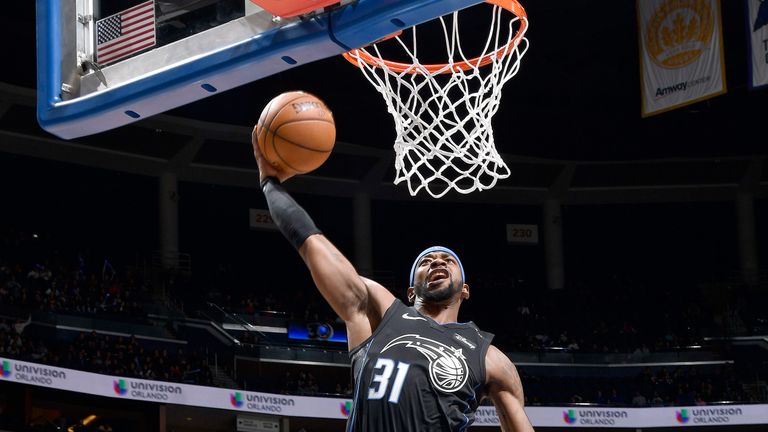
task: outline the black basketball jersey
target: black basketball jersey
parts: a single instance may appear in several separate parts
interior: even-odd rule
[[[383,432],[464,431],[474,420],[474,415],[485,380],[485,356],[493,335],[482,331],[472,322],[440,324],[396,299],[386,312],[380,324],[371,337],[350,352],[355,387],[353,405],[347,424],[347,432]]]

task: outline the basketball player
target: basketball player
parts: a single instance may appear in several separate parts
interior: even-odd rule
[[[527,432],[533,429],[523,409],[523,388],[516,369],[507,356],[490,344],[492,335],[478,329],[474,323],[457,323],[460,304],[471,295],[464,278],[464,269],[457,255],[445,247],[432,247],[419,254],[413,264],[407,294],[413,307],[406,306],[381,285],[358,275],[352,265],[320,231],[306,212],[292,198],[280,184],[292,175],[277,170],[263,159],[256,144],[254,151],[260,172],[261,183],[273,220],[303,258],[320,292],[346,325],[355,387],[353,405],[347,424],[347,432],[398,432],[463,431],[472,424],[478,403],[485,397],[490,397],[496,407],[502,430],[506,432]]]

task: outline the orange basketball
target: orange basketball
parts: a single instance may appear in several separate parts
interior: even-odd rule
[[[311,94],[300,91],[291,91],[279,95],[271,100],[264,109],[253,132],[252,141],[259,146],[260,151],[267,161],[281,171],[302,174],[315,170],[327,160],[334,146],[336,133],[333,115],[323,101]]]

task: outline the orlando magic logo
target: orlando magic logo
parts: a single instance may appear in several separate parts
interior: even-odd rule
[[[429,373],[432,384],[441,391],[449,393],[455,392],[464,386],[468,377],[468,367],[461,349],[457,349],[415,334],[406,334],[398,337],[389,342],[381,351],[382,353],[395,346],[402,345],[407,348],[413,348],[425,356],[429,362]]]

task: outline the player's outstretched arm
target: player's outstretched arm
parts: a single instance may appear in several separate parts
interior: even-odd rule
[[[486,355],[486,369],[488,393],[496,408],[502,431],[507,432],[532,432],[533,428],[524,410],[524,394],[522,384],[517,370],[508,357],[494,346],[490,346]]]
[[[394,296],[387,290],[376,282],[360,277],[348,259],[323,235],[303,208],[299,206],[279,183],[291,176],[277,171],[263,159],[256,145],[254,150],[259,167],[262,186],[273,219],[281,231],[299,252],[311,272],[314,281],[322,295],[347,326],[348,341],[350,349],[358,345],[370,336],[378,325],[386,310],[394,300]]]
[[[345,322],[347,329],[348,344],[350,349],[354,348],[367,339],[378,326],[387,309],[391,306],[395,298],[388,290],[376,282],[358,275],[352,264],[344,256],[323,234],[310,236],[301,246],[299,252],[310,270],[314,281],[320,292],[339,316]]]

